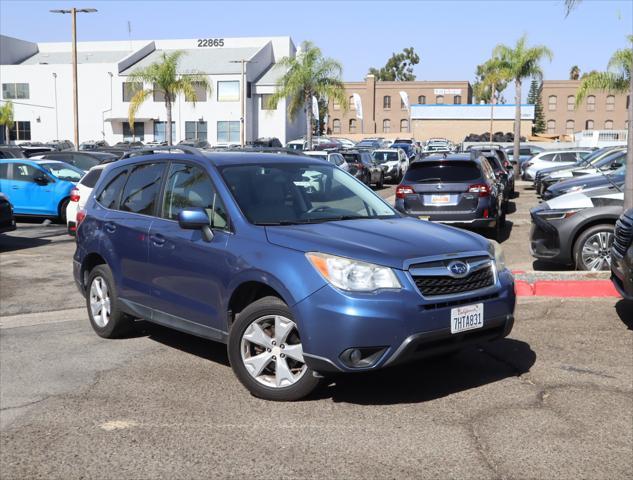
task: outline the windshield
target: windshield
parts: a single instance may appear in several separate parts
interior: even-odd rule
[[[70,165],[61,162],[59,163],[40,163],[39,165],[53,175],[61,180],[76,182],[80,180],[83,175],[82,171],[73,167]]]
[[[311,153],[306,153],[306,155],[324,160],[327,160],[328,158],[326,153],[315,153],[309,152]]]
[[[604,157],[593,163],[593,166],[602,170],[607,170],[611,169],[611,165],[615,162],[621,163],[625,163],[626,159],[626,152],[618,151]]]
[[[399,215],[379,197],[361,183],[339,168],[329,164],[281,163],[277,164],[245,165],[226,166],[220,170],[224,180],[231,191],[241,210],[250,222],[259,225],[282,225],[323,222],[329,221],[375,218],[391,218]]]
[[[376,151],[372,153],[372,157],[376,162],[380,164],[391,161],[398,161],[399,156],[397,151],[387,152],[380,152]]]

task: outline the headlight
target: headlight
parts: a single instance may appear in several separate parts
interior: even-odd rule
[[[333,286],[342,290],[360,292],[369,292],[381,289],[398,289],[402,288],[400,283],[394,272],[391,268],[381,266],[337,256],[316,252],[307,252],[306,256],[315,269]]]
[[[502,248],[500,244],[494,241],[489,241],[488,250],[490,254],[494,259],[496,265],[497,271],[501,271],[506,268],[505,261],[505,256]]]
[[[568,218],[580,211],[580,209],[567,209],[565,210],[542,210],[537,212],[538,216],[546,220],[556,220]]]

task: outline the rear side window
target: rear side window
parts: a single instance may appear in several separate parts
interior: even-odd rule
[[[342,154],[346,161],[352,163],[358,163],[359,161],[359,156],[358,154],[348,153],[344,153]]]
[[[560,160],[558,161],[565,162],[576,162],[577,160],[577,155],[579,155],[575,152],[563,152],[559,154],[560,156]]]
[[[87,171],[101,162],[92,156],[80,154],[75,155],[71,156],[72,162],[74,165],[82,170]]]
[[[425,182],[443,182],[450,183],[475,181],[480,179],[482,175],[478,165],[474,162],[466,161],[445,161],[441,162],[424,162],[414,163],[410,166],[405,175],[405,180],[412,183]]]
[[[97,197],[98,204],[99,203],[106,208],[113,209],[117,207],[117,202],[126,179],[127,169],[113,171],[114,176],[106,185]]]
[[[549,153],[551,154],[546,154],[541,156],[540,159],[544,161],[555,161],[554,158],[557,155],[554,153]]]
[[[128,177],[121,200],[120,210],[147,215],[153,215],[155,208],[160,187],[162,176],[165,166],[162,162],[157,164],[142,164],[135,167]]]
[[[528,148],[524,149],[520,149],[519,151],[519,155],[531,155],[532,153],[532,151]],[[513,153],[512,149],[511,151],[510,149],[509,153]]]
[[[79,183],[88,188],[93,188],[100,177],[103,169],[99,168],[99,169],[92,170],[85,174]]]

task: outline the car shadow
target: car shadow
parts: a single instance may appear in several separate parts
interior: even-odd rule
[[[633,301],[629,301],[622,298],[615,306],[617,314],[622,322],[626,325],[629,330],[633,330]]]
[[[516,202],[513,201],[509,201],[507,207],[507,214],[511,214],[516,213],[517,209]]]
[[[0,252],[4,253],[41,246],[49,243],[53,240],[46,238],[38,238],[18,237],[0,234]]]
[[[572,271],[576,269],[571,265],[567,265],[544,261],[545,260],[535,260],[532,264],[532,269],[535,271]]]
[[[536,354],[526,342],[512,339],[504,339],[491,343],[466,349],[453,356],[433,358],[399,367],[389,368],[369,373],[341,375],[330,378],[331,382],[311,395],[308,399],[331,398],[333,401],[365,405],[384,405],[426,402],[499,381],[511,377],[518,377],[528,372],[536,360]]]
[[[477,229],[469,229],[469,230],[479,234],[486,238],[498,241],[500,243],[507,241],[510,237],[514,225],[512,221],[506,219],[506,225],[502,228],[500,238],[495,238],[495,233],[493,229],[485,229],[481,228]]]

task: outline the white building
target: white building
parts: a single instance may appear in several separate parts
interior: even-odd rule
[[[245,93],[245,138],[247,142],[260,137],[277,137],[283,143],[301,136],[305,129],[305,116],[290,120],[286,112],[286,101],[279,102],[275,109],[268,109],[266,96],[274,92],[277,80],[284,72],[275,63],[282,57],[296,55],[296,49],[290,37],[259,38],[192,39],[174,40],[95,42],[78,42],[79,141],[104,139],[111,144],[134,138],[128,120],[129,101],[135,86],[125,80],[131,72],[159,60],[162,52],[184,51],[179,65],[180,74],[195,72],[207,75],[212,86],[211,94],[202,92],[195,106],[180,95],[172,106],[173,135],[174,143],[186,138],[207,139],[211,144],[226,143],[239,143],[241,109],[240,92]],[[2,102],[11,101],[14,106],[15,125],[11,132],[11,141],[48,141],[54,139],[73,139],[72,78],[71,43],[34,43],[0,35],[0,81],[2,85]],[[165,140],[166,112],[164,101],[156,97],[148,99],[136,114],[134,136],[144,142]],[[241,60],[245,60],[245,86],[241,86]]]

